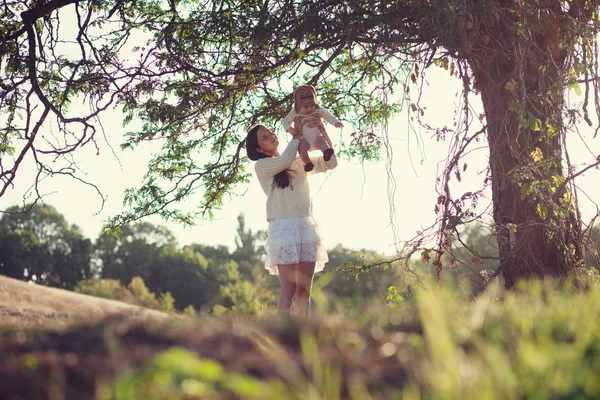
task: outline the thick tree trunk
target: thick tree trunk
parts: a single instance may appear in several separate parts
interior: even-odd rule
[[[512,56],[503,59],[469,60],[475,74],[477,87],[480,91],[487,122],[493,199],[493,214],[499,246],[500,266],[506,287],[511,287],[521,278],[553,276],[562,278],[581,264],[581,226],[572,209],[559,200],[567,192],[564,185],[556,185],[557,177],[562,177],[561,113],[563,102],[563,91],[559,65],[550,71],[539,67],[548,65],[546,58],[528,66],[515,65]],[[519,112],[515,112],[516,99],[521,100],[521,106],[527,107],[528,115],[537,118],[542,124],[535,127],[524,126]],[[559,190],[543,199],[527,191],[528,187],[548,187],[554,184]],[[547,122],[557,129],[555,134],[550,134],[545,128]],[[568,210],[565,214],[555,215],[553,209]],[[557,160],[555,164],[543,163],[553,158]],[[550,95],[543,91],[550,90]]]

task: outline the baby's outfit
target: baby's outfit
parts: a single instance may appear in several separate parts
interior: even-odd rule
[[[310,150],[318,150],[318,148],[315,144],[316,138],[322,135],[318,127],[310,127],[305,125],[302,133],[302,137],[308,141],[311,145]],[[288,114],[282,121],[284,131],[286,131],[290,128],[293,121],[296,116],[307,118],[311,116],[298,113],[293,107],[292,109]],[[312,112],[320,116],[328,122],[333,125],[341,123],[338,119],[325,109],[321,107]]]

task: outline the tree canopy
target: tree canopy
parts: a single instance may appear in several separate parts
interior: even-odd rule
[[[412,243],[414,253],[429,240],[435,241],[433,264],[441,271],[441,254],[451,251],[450,239],[460,225],[477,218],[470,205],[480,200],[483,190],[453,196],[449,180],[465,172],[460,161],[474,141],[483,140],[490,146],[490,164],[485,185],[491,185],[494,227],[498,240],[498,271],[510,287],[520,276],[564,276],[583,266],[586,250],[573,179],[600,163],[595,154],[573,164],[564,145],[566,134],[573,131],[580,120],[593,124],[588,108],[592,96],[600,113],[597,67],[598,0],[461,0],[452,1],[400,0],[294,1],[290,0],[169,2],[52,0],[43,2],[5,1],[0,25],[1,107],[5,128],[0,133],[0,197],[12,185],[23,162],[31,159],[39,172],[32,188],[46,175],[69,175],[81,180],[72,155],[85,145],[106,151],[97,117],[117,109],[125,114],[125,125],[134,128],[124,134],[121,147],[133,149],[142,142],[159,140],[163,149],[152,158],[141,186],[127,190],[123,200],[128,209],[110,220],[108,226],[114,228],[153,214],[190,223],[197,214],[208,215],[222,205],[226,195],[249,178],[241,151],[246,130],[257,121],[274,127],[291,105],[291,90],[302,82],[317,85],[321,103],[355,128],[342,152],[349,156],[374,158],[386,143],[386,121],[408,104],[414,119],[438,137],[452,135],[456,143],[438,180],[437,223]],[[419,86],[431,64],[443,67],[463,81],[463,101],[456,127],[436,127],[425,121],[419,103]],[[182,213],[179,202],[196,193],[203,196],[196,213]],[[583,103],[576,107],[564,100],[567,88],[577,89],[584,84]],[[481,97],[484,112],[476,116],[468,104],[473,95]],[[84,102],[90,109],[84,111],[75,104]]]
[[[95,272],[90,262],[91,258],[91,241],[83,236],[78,226],[74,225],[69,226],[63,215],[51,206],[41,206],[35,205],[28,214],[17,214],[19,207],[15,206],[9,208],[7,213],[0,218],[0,270],[1,274],[50,286],[72,289],[79,281],[93,276]]]

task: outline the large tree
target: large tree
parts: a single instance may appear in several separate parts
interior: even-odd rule
[[[450,247],[450,237],[463,222],[472,218],[469,202],[476,202],[482,191],[452,196],[449,176],[465,172],[460,159],[474,141],[485,137],[489,146],[488,184],[492,187],[493,218],[499,245],[498,267],[509,287],[519,278],[530,276],[563,276],[584,265],[582,230],[572,179],[600,160],[578,160],[579,170],[570,164],[564,138],[580,119],[592,123],[587,111],[590,88],[598,104],[597,54],[598,0],[468,0],[446,1],[412,0],[329,0],[151,1],[4,0],[0,25],[1,103],[5,128],[0,133],[0,197],[11,186],[28,153],[39,170],[34,187],[43,175],[68,174],[80,179],[70,154],[87,145],[100,146],[95,118],[117,106],[125,115],[125,122],[141,120],[141,128],[126,133],[122,147],[133,148],[144,141],[161,140],[164,148],[152,159],[142,185],[125,193],[127,211],[109,221],[113,227],[153,214],[190,223],[194,215],[180,212],[177,205],[191,193],[203,193],[198,213],[209,214],[238,183],[248,180],[241,154],[243,134],[251,123],[274,124],[290,106],[290,89],[300,83],[317,84],[322,103],[357,129],[345,151],[352,156],[374,156],[387,137],[374,128],[385,124],[406,98],[421,122],[417,87],[430,65],[441,65],[464,82],[464,107],[455,127],[432,128],[440,135],[453,134],[457,143],[439,180],[438,219],[432,238],[436,240],[434,264],[441,269],[440,255]],[[581,113],[564,101],[567,87],[576,87],[580,79],[586,87]],[[484,111],[481,116],[472,114],[468,99],[480,94]],[[90,112],[75,111],[72,105],[85,101]],[[470,123],[478,118],[484,127],[476,131]],[[390,92],[407,94],[396,102]],[[41,135],[51,124],[54,134]],[[415,248],[425,246],[422,240],[415,241]]]

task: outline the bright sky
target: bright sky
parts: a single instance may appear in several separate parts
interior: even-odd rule
[[[372,249],[389,255],[395,252],[388,197],[388,177],[385,159],[378,164],[362,165],[342,159],[337,169],[329,173],[310,177],[310,182],[314,203],[314,216],[320,224],[329,248],[341,243],[345,248],[360,249]],[[121,116],[114,113],[101,118],[108,140],[120,160],[121,166],[104,140],[99,141],[100,155],[96,157],[96,149],[91,146],[78,150],[76,157],[87,180],[96,184],[103,194],[108,196],[104,209],[99,212],[102,201],[94,189],[67,177],[58,177],[42,182],[40,191],[47,194],[43,200],[58,209],[70,223],[79,225],[86,237],[95,240],[100,233],[103,221],[122,210],[123,189],[139,185],[154,145],[145,145],[133,151],[120,152],[119,147],[124,130]],[[437,142],[425,131],[414,131],[409,129],[406,115],[402,115],[389,124],[389,135],[393,153],[391,168],[397,186],[392,203],[395,207],[398,240],[407,240],[413,237],[416,231],[428,227],[434,220],[436,170],[443,170],[444,163],[437,165],[447,155],[449,140]],[[255,230],[268,228],[265,218],[265,196],[256,179],[250,185],[238,188],[238,195],[226,202],[222,210],[217,212],[213,221],[198,220],[195,227],[187,228],[151,217],[148,221],[166,226],[177,236],[180,245],[196,243],[234,247],[238,214],[244,213],[248,227]],[[424,90],[422,106],[426,107],[424,120],[434,126],[452,125],[454,113],[460,98],[460,83],[443,70],[429,70]],[[483,182],[487,152],[485,148],[470,154],[461,190],[476,190]],[[31,159],[18,174],[15,188],[0,199],[0,210],[22,202],[22,194],[32,183]],[[600,192],[597,184],[600,174],[597,169],[586,173],[585,180],[577,179],[593,199],[600,200]],[[590,162],[594,160],[580,145],[578,150],[570,154],[573,163]],[[348,125],[341,130],[328,127],[334,146],[341,136],[347,138],[352,130]],[[596,139],[591,141],[593,154],[600,154],[600,134]],[[583,197],[581,206],[585,216],[591,213],[590,202]],[[288,139],[280,126],[275,126],[283,147]],[[192,203],[202,201],[199,194],[188,200]],[[478,100],[473,96],[473,105],[478,108]],[[454,188],[453,194],[463,193]]]

